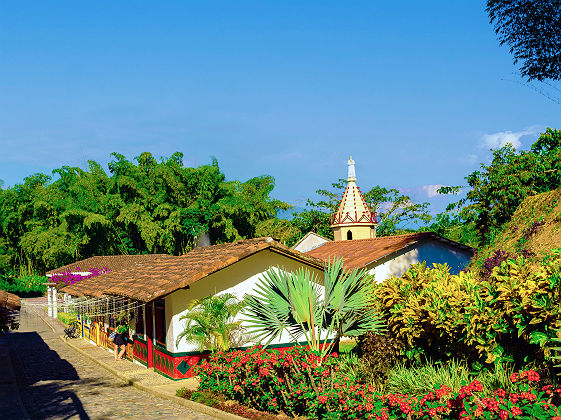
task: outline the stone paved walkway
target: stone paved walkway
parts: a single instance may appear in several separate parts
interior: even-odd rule
[[[61,332],[55,332],[39,317],[34,313],[35,309],[27,309],[23,307],[20,317],[20,329],[16,332],[8,334],[2,338],[4,344],[8,344],[16,374],[19,378],[20,394],[25,408],[32,419],[101,419],[124,418],[147,419],[184,419],[205,420],[214,418],[209,416],[172,403],[136,389],[105,370],[91,360],[72,349],[59,338]],[[0,418],[4,418],[1,412]]]

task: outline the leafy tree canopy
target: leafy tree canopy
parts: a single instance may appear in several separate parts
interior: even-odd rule
[[[204,232],[209,232],[212,242],[217,243],[255,236],[258,223],[276,217],[278,209],[287,209],[289,205],[269,197],[275,183],[271,176],[256,177],[244,182],[226,180],[215,159],[210,164],[193,168],[184,166],[181,152],[159,161],[149,153],[143,153],[130,162],[121,154],[113,153],[108,174],[98,162],[89,161],[87,169],[66,166],[53,170],[54,179],[46,174],[36,174],[25,178],[23,183],[7,189],[0,189],[0,272],[15,274],[37,273],[94,255],[157,253],[181,254],[191,249],[196,238]]]
[[[467,222],[474,222],[480,244],[491,241],[493,235],[504,223],[508,221],[522,200],[528,196],[546,192],[561,187],[561,131],[548,128],[532,146],[530,151],[517,152],[512,145],[508,144],[501,148],[493,151],[493,161],[488,165],[481,164],[481,169],[470,174],[466,179],[470,189],[465,198],[450,206],[449,210],[458,209],[460,217]]]
[[[507,44],[514,59],[514,63],[521,62],[521,69],[522,76],[527,77],[530,81],[535,79],[541,81],[545,79],[561,80],[561,0],[488,0],[486,10],[497,34],[501,45]]]

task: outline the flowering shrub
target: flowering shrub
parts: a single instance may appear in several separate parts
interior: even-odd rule
[[[85,279],[98,276],[102,274],[108,273],[112,270],[106,267],[100,268],[91,268],[85,271],[90,273],[85,275],[77,274],[73,274],[73,272],[79,272],[81,271],[80,267],[75,267],[72,273],[70,270],[59,274],[56,274],[51,277],[51,281],[61,287],[65,285],[70,285],[82,280]]]
[[[558,399],[561,389],[553,390],[551,385],[539,387],[540,375],[532,370],[520,372],[511,376],[515,392],[508,392],[500,388],[492,395],[483,395],[483,385],[478,381],[474,381],[455,390],[435,384],[434,390],[419,398],[401,394],[382,394],[374,391],[371,385],[351,382],[337,374],[338,370],[337,354],[332,354],[322,360],[315,354],[301,347],[297,347],[284,351],[266,350],[258,346],[245,350],[215,353],[195,369],[201,380],[200,389],[219,393],[252,408],[273,413],[288,413],[294,416],[303,415],[314,418],[335,419],[378,419],[441,418],[494,418],[505,419],[509,418],[560,419],[560,407],[551,402],[554,397]]]

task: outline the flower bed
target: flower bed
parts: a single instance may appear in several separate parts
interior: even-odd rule
[[[338,374],[338,361],[336,353],[323,359],[300,346],[282,352],[254,347],[246,350],[216,353],[196,367],[196,372],[201,378],[200,389],[223,395],[248,407],[272,413],[285,413],[294,416],[306,416],[314,418],[343,419],[369,418],[382,419],[433,418],[521,418],[545,419],[558,418],[560,411],[558,404],[561,389],[553,390],[552,385],[541,385],[539,374],[531,370],[511,375],[515,391],[510,393],[500,388],[492,395],[483,395],[483,387],[478,380],[454,390],[435,384],[435,389],[421,397],[398,394],[382,394],[375,392],[372,386],[349,381]]]
[[[227,400],[224,396],[215,394],[208,391],[192,391],[182,387],[176,391],[176,396],[196,402],[233,414],[249,419],[256,420],[286,420],[289,418],[283,415],[267,413],[248,408],[232,400]]]

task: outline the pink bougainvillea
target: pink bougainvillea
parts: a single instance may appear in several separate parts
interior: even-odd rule
[[[85,279],[98,276],[102,274],[108,273],[112,270],[106,267],[100,268],[91,268],[82,271],[81,267],[75,267],[72,272],[70,270],[59,274],[55,274],[51,277],[51,281],[62,287],[64,285],[70,285]],[[86,272],[90,274],[75,274],[79,272]]]

